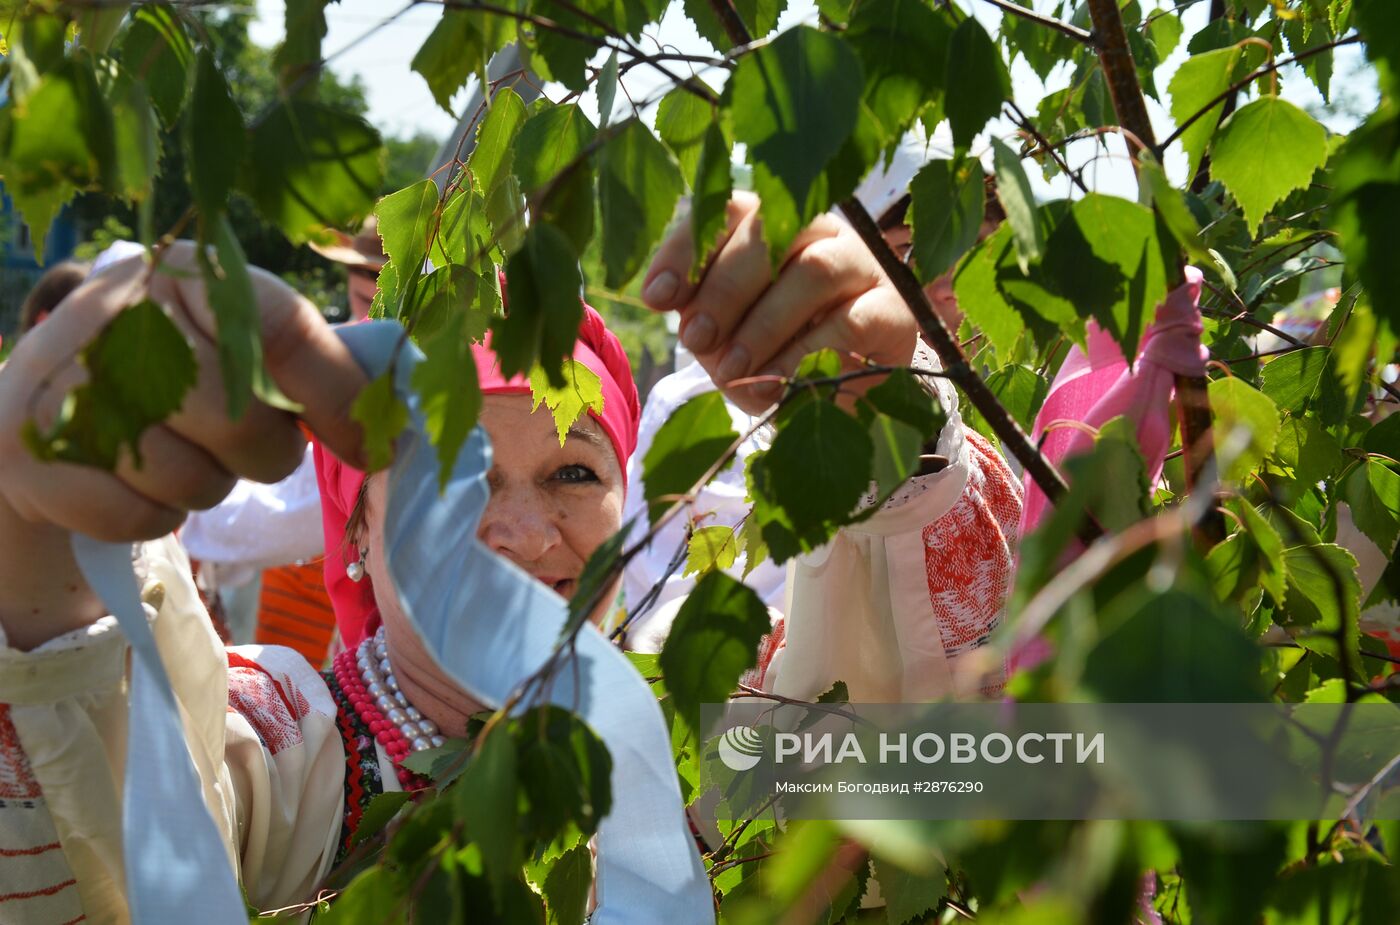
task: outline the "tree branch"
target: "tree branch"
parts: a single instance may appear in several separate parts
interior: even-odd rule
[[[1044,136],[1013,100],[1007,100],[1014,120],[1021,130],[1031,136],[1039,147],[1023,156],[1029,156],[1043,150],[1053,159],[1059,168],[1086,196],[1090,192],[1080,176],[1072,170],[1058,151]]]
[[[1228,100],[1259,78],[1275,72],[1285,66],[1298,63],[1317,54],[1339,47],[1358,43],[1362,40],[1359,34],[1354,35],[1312,48],[1298,54],[1291,58],[1273,62],[1251,73],[1214,98],[1201,109],[1190,116],[1183,122],[1159,145],[1154,146],[1159,155],[1197,121],[1207,115],[1217,105]]]
[[[881,265],[919,324],[924,340],[940,356],[947,377],[959,385],[1005,446],[1052,502],[1062,497],[1068,489],[1059,473],[1034,445],[1030,438],[971,367],[956,340],[936,313],[910,267],[898,258],[881,234],[873,219],[858,200],[851,198],[839,204],[843,213]],[[1080,537],[1091,541],[1100,534],[1090,525],[1090,536]]]
[[[912,270],[892,250],[863,204],[853,197],[839,204],[843,213],[875,257],[916,319],[926,343],[939,355],[948,377],[959,385],[1004,445],[1053,503],[1068,491],[1063,478],[970,366],[956,340],[937,315]],[[753,40],[729,0],[709,0],[734,45],[747,45]],[[1081,538],[1090,543],[1102,533],[1090,522],[1081,531]]]
[[[1087,0],[1090,16],[1101,43],[1099,47],[1100,60],[1120,124],[1125,131],[1133,134],[1142,146],[1156,150],[1155,137],[1118,6],[1115,0]],[[1205,376],[1192,377],[1177,375],[1175,381],[1188,491],[1195,492],[1203,474],[1212,469],[1212,419]],[[1208,549],[1224,539],[1226,532],[1223,518],[1211,504],[1192,532],[1199,547]],[[1184,282],[1184,259],[1179,255],[1176,267],[1168,269],[1168,288],[1175,288]],[[1130,146],[1130,157],[1136,169],[1141,151]]]
[[[1096,35],[1072,24],[1018,5],[1008,0],[984,0],[1007,13],[1056,31],[1090,47],[1097,47]]]

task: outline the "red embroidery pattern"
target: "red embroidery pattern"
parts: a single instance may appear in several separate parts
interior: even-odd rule
[[[0,902],[23,900],[49,896],[76,885],[76,879],[69,880],[37,890],[4,894],[0,894]]]
[[[969,431],[966,436],[972,451],[973,463],[969,468],[968,484],[959,500],[944,515],[924,528],[925,561],[930,599],[945,650],[952,656],[982,643],[998,623],[1010,585],[1021,502],[1017,482],[1000,456],[981,436]]]
[[[20,849],[8,849],[0,848],[0,858],[9,857],[34,856],[61,848],[60,842],[53,842],[49,844]]]
[[[10,708],[8,704],[0,704],[0,800],[33,800],[42,796],[42,790],[33,774],[15,728],[10,718]]]
[[[299,721],[310,712],[310,705],[303,693],[285,677],[278,679],[257,663],[230,651],[228,655],[228,709],[242,715],[254,729],[263,745],[274,755],[286,748],[300,744],[303,740]]]
[[[776,653],[785,643],[785,619],[777,622],[770,633],[762,637],[758,646],[756,666],[745,673],[741,679],[741,683],[764,690],[764,681],[773,658]]]

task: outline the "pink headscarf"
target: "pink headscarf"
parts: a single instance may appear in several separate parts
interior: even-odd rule
[[[347,557],[342,552],[346,526],[365,479],[365,473],[339,460],[318,442],[314,446],[314,456],[320,490],[326,553],[323,563],[324,580],[344,643],[352,648],[378,627],[379,614],[369,577],[355,583],[346,574]],[[572,358],[596,374],[602,382],[603,408],[601,413],[588,412],[598,422],[614,448],[625,483],[627,462],[636,445],[641,407],[627,356],[616,336],[608,330],[601,316],[586,304]],[[496,355],[488,344],[474,344],[472,348],[482,394],[530,394],[527,376],[503,377]]]
[[[1036,418],[1032,437],[1038,441],[1044,434],[1043,453],[1054,464],[1093,448],[1093,437],[1083,429],[1071,426],[1052,426],[1059,421],[1081,422],[1096,430],[1115,416],[1125,416],[1135,427],[1149,482],[1155,482],[1161,473],[1170,440],[1175,375],[1203,376],[1208,352],[1201,343],[1202,321],[1197,305],[1203,277],[1197,267],[1185,267],[1185,283],[1171,292],[1157,309],[1154,323],[1145,330],[1135,368],[1130,368],[1117,343],[1092,321],[1087,324],[1087,354],[1075,346],[1063,363]],[[1040,522],[1048,499],[1028,475],[1026,479],[1020,536],[1026,536]]]

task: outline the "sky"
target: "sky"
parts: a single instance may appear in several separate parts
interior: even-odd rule
[[[421,77],[409,68],[413,55],[441,16],[441,5],[426,3],[415,5],[386,25],[380,25],[400,8],[398,0],[341,0],[327,6],[328,34],[322,46],[325,56],[353,46],[333,59],[331,67],[343,76],[358,75],[367,87],[370,121],[389,135],[406,135],[422,130],[442,139],[453,132],[458,120],[436,104]],[[1135,197],[1136,186],[1122,141],[1111,137],[1107,153],[1094,141],[1077,142],[1065,151],[1072,166],[1093,160],[1086,174],[1087,186],[1100,192]],[[1352,111],[1368,112],[1376,100],[1375,78],[1366,69],[1356,47],[1339,49],[1335,85],[1344,85],[1352,100]],[[1321,111],[1323,102],[1311,83],[1296,70],[1283,76],[1281,96],[1315,112],[1333,131],[1348,131],[1355,122],[1355,116]],[[687,54],[714,54],[675,4],[649,38]],[[1052,73],[1045,84],[1019,59],[1012,68],[1014,97],[1024,111],[1033,112],[1042,96],[1068,83],[1067,73]],[[644,67],[627,74],[614,105],[620,110],[628,105],[628,97],[639,102],[658,95],[671,81]],[[256,0],[258,18],[253,27],[254,40],[269,46],[281,40],[283,0]],[[792,0],[778,23],[781,30],[801,22],[816,23],[814,0]],[[1031,180],[1039,199],[1070,196],[1069,179],[1062,176],[1048,184],[1032,169]],[[984,0],[958,0],[964,10],[970,8],[989,29],[995,29],[1002,13]],[[1187,37],[1206,22],[1208,3],[1198,2],[1182,14]],[[1160,138],[1171,131],[1172,121],[1162,106],[1149,99],[1148,108]],[[1176,145],[1165,165],[1173,181],[1185,183],[1185,157]],[[1167,79],[1184,57],[1185,37],[1180,47],[1163,65],[1156,82],[1165,95]],[[726,73],[721,68],[700,72],[711,85],[721,84]],[[997,121],[988,128],[1007,139],[1014,133],[1009,122]],[[580,104],[596,119],[596,101],[590,93]],[[454,107],[465,107],[470,87],[453,99]],[[559,86],[546,86],[546,92],[556,100],[566,92]],[[1054,0],[1034,0],[1036,8],[1050,9]],[[986,150],[986,141],[978,139],[973,151]]]

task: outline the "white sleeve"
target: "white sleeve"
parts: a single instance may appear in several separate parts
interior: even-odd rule
[[[309,445],[303,461],[293,474],[280,482],[270,485],[241,480],[221,503],[205,511],[196,511],[189,516],[181,532],[181,538],[192,557],[203,562],[262,569],[310,559],[321,554],[324,548],[320,499],[311,449]]]
[[[143,599],[184,720],[186,741],[204,789],[205,801],[228,848],[250,902],[265,909],[300,901],[333,861],[343,813],[344,751],[329,690],[307,663],[290,650],[250,647],[231,659],[215,635],[190,578],[188,561],[176,540],[169,539],[145,545],[142,559],[148,576]],[[0,845],[6,860],[0,867],[0,921],[11,923],[86,921],[128,922],[123,877],[121,799],[126,750],[128,645],[111,617],[25,652],[9,648],[0,633]]]
[[[837,681],[844,681],[854,702],[920,702],[951,695],[963,697],[996,693],[1005,682],[1001,661],[988,664],[978,651],[999,623],[1011,584],[1021,500],[1019,484],[997,452],[981,436],[963,429],[960,418],[952,414],[938,445],[951,464],[939,473],[914,479],[871,519],[840,531],[827,545],[790,563],[784,638],[771,658],[762,686],[774,693],[803,700],[813,700]]]

